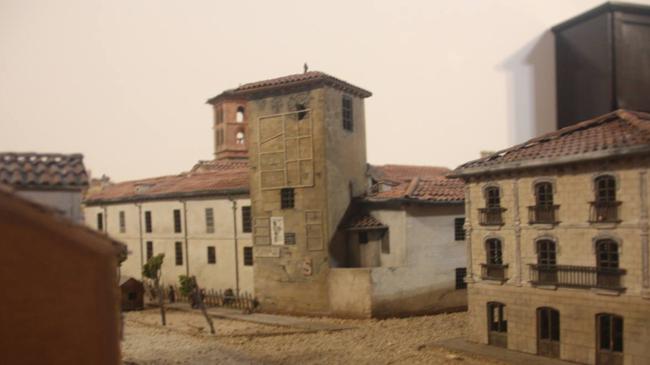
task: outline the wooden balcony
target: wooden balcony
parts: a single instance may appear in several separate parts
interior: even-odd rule
[[[590,216],[589,221],[592,223],[619,223],[620,221],[618,212],[621,201],[616,201],[614,202],[590,202],[591,207],[590,212]]]
[[[558,215],[559,205],[550,205],[548,206],[536,205],[534,206],[529,206],[529,224],[558,224]]]
[[[493,280],[502,282],[506,281],[506,269],[508,268],[508,264],[481,264],[481,278],[484,280]]]
[[[494,208],[483,208],[479,209],[479,217],[481,225],[503,225],[504,223],[503,216],[503,212],[507,209],[499,207]]]
[[[597,288],[615,290],[621,291],[625,289],[621,283],[621,277],[627,272],[623,269],[615,268],[602,268],[583,266],[557,265],[543,265],[531,264],[530,267],[530,276],[532,285],[552,285],[560,287],[583,288]]]

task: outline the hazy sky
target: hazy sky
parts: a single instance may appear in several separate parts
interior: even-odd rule
[[[116,181],[182,172],[199,160],[212,158],[211,108],[204,101],[223,90],[247,82],[301,72],[303,62],[308,62],[311,69],[323,71],[374,92],[366,102],[368,162],[454,166],[478,157],[479,151],[503,148],[549,130],[555,122],[553,44],[548,28],[604,1],[600,0],[550,0],[328,1],[78,0],[0,0],[0,151],[81,152],[94,176],[106,174]]]

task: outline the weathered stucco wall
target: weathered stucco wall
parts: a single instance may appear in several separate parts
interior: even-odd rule
[[[80,191],[47,191],[25,190],[18,190],[15,192],[19,195],[37,203],[50,207],[76,222],[83,222],[83,215],[81,211],[82,197]]]
[[[165,253],[165,259],[162,270],[162,280],[167,284],[178,284],[178,275],[196,275],[199,283],[202,287],[223,290],[229,288],[236,289],[238,273],[240,290],[253,293],[253,266],[244,266],[244,247],[252,247],[251,233],[243,233],[241,207],[250,205],[250,201],[244,197],[236,198],[237,251],[235,247],[235,235],[233,219],[233,202],[225,197],[217,198],[198,198],[185,201],[185,209],[182,201],[176,200],[106,205],[102,206],[87,206],[85,210],[87,224],[96,229],[97,214],[101,212],[104,216],[105,231],[111,236],[127,245],[129,254],[121,269],[123,275],[141,278],[141,268],[146,259],[146,241],[153,242],[153,254]],[[213,208],[214,232],[207,233],[205,213],[205,208]],[[173,209],[179,209],[181,214],[182,233],[174,233]],[[175,242],[182,242],[183,256],[182,265],[176,265],[175,256]],[[216,253],[216,263],[210,265],[207,260],[207,246],[214,246]],[[151,211],[153,233],[145,232],[145,211]],[[120,232],[119,221],[120,211],[125,213],[125,232]],[[237,259],[238,267],[234,266]]]
[[[373,297],[373,285],[371,279],[371,272],[375,269],[367,268],[331,268],[329,275],[329,295],[332,314],[340,317],[361,318],[370,318],[372,315]]]

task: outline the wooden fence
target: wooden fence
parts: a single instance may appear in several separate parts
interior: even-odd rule
[[[246,313],[252,313],[256,308],[258,304],[257,300],[250,294],[246,292],[237,294],[231,289],[224,290],[202,289],[202,296],[204,304],[207,308],[214,307],[223,307],[235,309],[239,309]],[[174,285],[168,285],[163,287],[163,296],[165,303],[184,303],[193,304],[191,298],[182,294],[178,286]],[[153,304],[157,303],[157,298],[155,290],[153,290],[153,286],[149,284],[145,284],[146,299]]]

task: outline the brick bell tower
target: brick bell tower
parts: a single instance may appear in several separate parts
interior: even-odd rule
[[[214,114],[213,131],[214,129],[214,156],[216,160],[240,160],[248,158],[248,122],[247,101],[244,97],[233,95],[230,91],[226,91],[206,102],[213,106]]]

